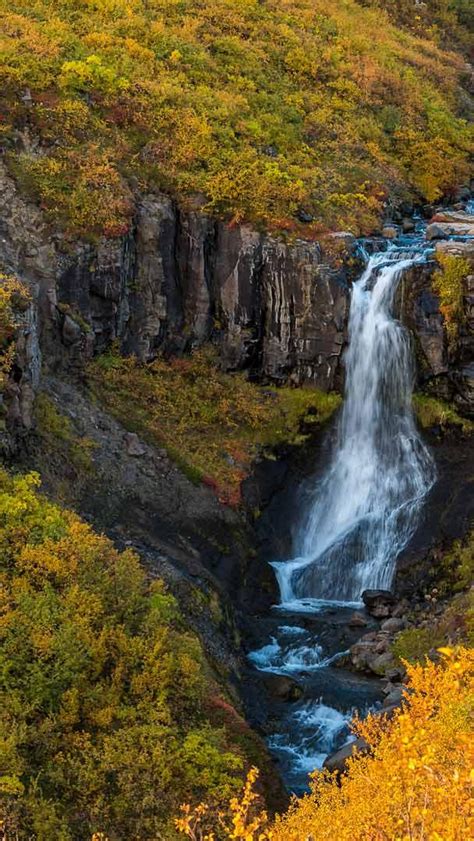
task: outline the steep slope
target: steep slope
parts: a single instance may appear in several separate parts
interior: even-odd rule
[[[208,210],[234,220],[244,219],[290,229],[303,226],[313,236],[323,227],[371,230],[387,194],[400,198],[415,194],[430,202],[467,178],[466,159],[473,140],[465,118],[469,117],[469,65],[452,47],[464,38],[465,7],[437,0],[433,20],[383,2],[370,9],[352,0],[142,0],[15,0],[0,0],[0,39],[3,110],[0,130],[4,155],[23,188],[38,198],[51,219],[73,234],[121,233],[129,227],[138,190],[160,187],[183,200],[197,193]],[[394,20],[408,25],[399,29]]]

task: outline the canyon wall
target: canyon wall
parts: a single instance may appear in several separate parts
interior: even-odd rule
[[[89,242],[72,242],[48,226],[40,209],[20,196],[7,172],[0,167],[0,270],[18,275],[30,288],[34,301],[24,320],[14,381],[8,396],[10,422],[31,426],[31,404],[41,371],[78,377],[89,359],[115,343],[124,352],[147,362],[159,353],[172,354],[186,352],[210,340],[217,346],[221,365],[229,370],[248,369],[254,376],[277,383],[311,384],[325,391],[341,388],[343,351],[349,305],[350,282],[360,269],[356,240],[349,233],[334,234],[321,242],[285,241],[243,225],[232,227],[207,217],[198,207],[181,212],[168,196],[150,195],[142,197],[132,231],[120,238]],[[461,409],[472,411],[472,373],[466,360],[473,347],[465,340],[461,359],[449,359],[442,315],[430,282],[433,265],[415,268],[405,276],[400,295],[400,313],[416,337],[421,381],[432,381],[434,392],[458,400]],[[466,289],[466,307],[473,307]]]

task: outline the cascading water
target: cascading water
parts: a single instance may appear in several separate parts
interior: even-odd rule
[[[367,678],[353,675],[333,666],[350,644],[350,623],[354,604],[359,604],[364,589],[389,589],[397,558],[414,531],[424,499],[436,478],[432,457],[418,434],[411,405],[414,378],[412,349],[408,332],[392,314],[399,280],[410,267],[429,258],[431,246],[425,241],[421,227],[417,234],[400,239],[385,251],[368,257],[365,271],[353,286],[349,322],[349,345],[346,357],[346,383],[344,404],[329,465],[321,481],[315,485],[298,530],[293,559],[273,564],[280,587],[279,622],[284,614],[286,624],[276,624],[268,642],[248,657],[259,671],[297,680],[304,697],[298,702],[279,710],[281,725],[269,736],[268,745],[278,760],[289,790],[300,792],[306,789],[308,771],[321,766],[326,756],[351,738],[348,726],[354,707],[362,714],[380,700],[379,689]]]
[[[274,564],[281,592],[281,604],[295,609],[306,608],[316,601],[358,602],[364,589],[390,588],[397,557],[413,533],[424,498],[434,482],[435,472],[433,461],[416,429],[411,404],[413,380],[412,351],[408,332],[391,314],[396,289],[403,272],[416,262],[424,260],[423,250],[408,257],[405,249],[393,249],[370,257],[362,277],[353,285],[349,324],[349,347],[346,359],[346,394],[335,449],[326,475],[314,491],[312,503],[300,527],[294,559]]]

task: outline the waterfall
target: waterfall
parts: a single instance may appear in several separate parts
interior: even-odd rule
[[[282,604],[297,610],[317,601],[358,602],[364,589],[388,589],[391,585],[397,557],[413,533],[424,498],[436,479],[434,463],[416,428],[411,402],[414,378],[413,357],[409,333],[392,315],[394,297],[400,279],[406,269],[425,258],[422,250],[411,254],[399,247],[371,257],[361,278],[353,284],[349,322],[349,345],[346,357],[346,381],[344,405],[339,422],[337,439],[328,469],[313,494],[298,531],[294,559],[273,564],[280,587]]]

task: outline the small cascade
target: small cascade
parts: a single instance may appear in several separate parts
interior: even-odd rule
[[[302,518],[296,542],[294,559],[273,564],[280,586],[282,606],[305,609],[320,602],[359,603],[363,590],[371,588],[390,588],[397,557],[413,533],[424,498],[435,480],[435,469],[431,455],[419,435],[414,420],[411,401],[414,378],[412,349],[408,332],[392,314],[395,293],[403,273],[416,263],[426,261],[426,244],[416,240],[371,256],[361,277],[353,286],[349,323],[349,346],[346,358],[346,384],[344,404],[333,454],[327,473],[314,489],[310,506]]]

